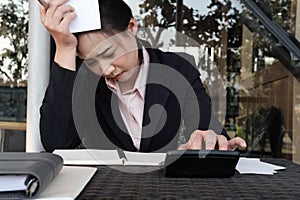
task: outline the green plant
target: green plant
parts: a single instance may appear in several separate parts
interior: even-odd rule
[[[16,0],[8,0],[0,3],[0,37],[5,39],[9,44],[9,46],[2,48],[0,54],[0,78],[9,81],[9,86],[21,86],[25,84],[24,78],[27,73],[28,62],[27,64],[28,50],[27,46],[28,36],[28,1]]]
[[[267,139],[269,140],[273,157],[280,157],[281,153],[283,133],[282,128],[283,122],[283,118],[282,113],[280,109],[273,106],[268,108],[260,108],[249,117],[245,122],[244,127],[244,131],[246,135],[245,137],[247,141],[249,150],[253,150],[255,147],[259,146],[261,150],[259,151],[263,152],[266,144]]]

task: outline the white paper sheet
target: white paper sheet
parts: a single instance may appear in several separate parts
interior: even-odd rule
[[[89,181],[97,170],[97,168],[89,167],[64,166],[57,176],[56,177],[42,192],[37,200],[71,200],[75,199],[84,188]]]
[[[98,0],[70,0],[65,4],[73,6],[74,7],[77,17],[71,22],[70,27],[70,32],[73,33],[87,31],[91,30],[100,29],[101,28],[101,24],[99,7]]]
[[[278,172],[275,171],[277,170],[281,170],[285,169],[285,167],[279,166],[264,162],[260,161],[260,159],[258,158],[252,158],[240,157],[240,158],[237,164],[236,169],[240,174],[253,174],[272,175]]]

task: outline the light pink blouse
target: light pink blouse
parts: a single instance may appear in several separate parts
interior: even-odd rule
[[[149,70],[149,56],[147,52],[143,46],[143,63],[140,67],[139,73],[136,80],[134,87],[130,90],[122,93],[119,87],[118,82],[110,79],[106,79],[107,87],[118,96],[118,102],[121,115],[128,131],[131,137],[135,147],[139,150],[140,146],[142,130],[143,115],[144,109],[144,102],[148,72]]]

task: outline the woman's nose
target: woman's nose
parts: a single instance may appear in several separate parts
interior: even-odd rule
[[[113,72],[115,71],[115,67],[112,65],[110,65],[106,68],[108,69],[105,69],[102,75],[102,76],[107,77],[113,76]]]

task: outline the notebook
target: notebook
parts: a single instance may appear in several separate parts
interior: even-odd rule
[[[10,152],[4,152],[0,154],[0,199],[17,198],[21,199],[26,198],[30,198],[37,197],[52,181],[60,171],[63,166],[63,160],[60,156],[49,153],[40,153]]]
[[[112,150],[107,150],[85,149],[70,150],[56,149],[53,153],[61,156],[64,160],[64,165],[134,165],[157,166],[162,166],[164,163],[166,153],[144,153],[124,151],[120,149]]]

